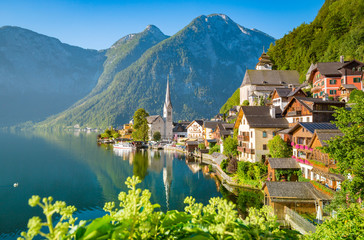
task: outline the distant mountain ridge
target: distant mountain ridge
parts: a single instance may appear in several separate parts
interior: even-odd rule
[[[150,114],[161,114],[163,103],[167,78],[170,80],[170,87],[173,106],[174,120],[210,117],[218,112],[219,108],[241,83],[246,68],[253,68],[264,47],[267,48],[275,39],[257,30],[251,30],[238,25],[225,15],[221,14],[214,14],[207,16],[203,15],[195,19],[186,27],[171,37],[165,36],[156,26],[149,26],[141,33],[128,35],[115,43],[106,53],[108,58],[103,66],[105,70],[101,76],[96,87],[90,94],[66,111],[50,118],[39,126],[72,126],[76,124],[92,127],[106,127],[112,125],[119,125],[130,120],[135,110],[141,107],[145,108]]]
[[[70,106],[76,101],[88,94],[95,86],[99,77],[103,70],[103,63],[105,59],[104,52],[100,51],[84,49],[66,44],[62,43],[58,39],[39,34],[29,30],[18,27],[6,26],[0,28],[0,126],[8,125],[12,125],[30,120],[35,121],[40,121],[51,115],[64,110]]]

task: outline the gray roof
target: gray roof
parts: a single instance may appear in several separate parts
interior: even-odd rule
[[[299,92],[300,90],[301,92],[302,87],[300,86],[298,87],[293,91],[290,92],[287,97],[289,97],[293,96]],[[306,96],[308,95],[303,91],[302,91],[305,95]]]
[[[322,145],[322,146],[326,146],[329,145],[325,142],[331,140],[334,138],[338,136],[342,136],[344,135],[340,130],[336,129],[317,129],[315,132],[318,139]]]
[[[357,87],[353,84],[342,84],[342,86],[346,89],[357,89]]]
[[[202,124],[204,124],[204,128],[208,128],[215,129],[216,127],[219,122],[217,121],[206,121]]]
[[[247,120],[250,127],[261,128],[288,128],[288,121],[284,118],[272,118],[270,114],[270,107],[268,106],[242,106],[242,110]],[[265,70],[268,71],[270,70]]]
[[[331,198],[322,193],[315,189],[311,183],[309,182],[266,182],[265,185],[267,187],[270,197],[281,198],[299,199],[306,200],[317,200],[321,199],[326,200],[332,199]]]
[[[295,86],[299,86],[299,73],[295,70],[247,70],[243,81],[242,86],[249,84],[256,85],[271,85],[284,86],[289,84],[293,84]]]
[[[319,98],[314,98],[304,97],[294,96],[290,101],[285,107],[282,114],[284,115],[290,106],[293,101],[296,100],[299,102],[306,108],[311,112],[334,112],[334,110],[315,110],[314,105],[318,104],[322,105],[325,104],[334,106],[339,107],[344,107],[345,105],[345,103],[337,101],[326,100]]]
[[[268,161],[271,167],[271,168],[276,169],[300,169],[300,167],[298,163],[297,163],[295,159],[291,158],[269,158]]]
[[[151,115],[153,116],[149,116],[145,119],[147,119],[148,124],[151,124],[156,121],[159,117],[162,118],[160,115]]]
[[[344,65],[343,63],[339,62],[320,62],[315,64],[314,69],[316,69],[317,68],[319,72],[323,75],[328,76],[341,76],[341,74],[338,70],[340,67]]]
[[[292,89],[290,88],[277,88],[275,89],[279,97],[288,97],[288,96],[292,91]]]

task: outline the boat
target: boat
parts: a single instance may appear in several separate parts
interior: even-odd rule
[[[120,142],[118,143],[117,143],[113,145],[114,149],[120,149],[131,150],[136,148],[132,143],[124,142]]]

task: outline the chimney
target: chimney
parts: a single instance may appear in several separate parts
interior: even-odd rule
[[[276,118],[275,109],[276,108],[272,105],[271,104],[270,111],[271,118]]]
[[[344,63],[344,56],[342,54],[340,57],[340,62],[343,63]]]

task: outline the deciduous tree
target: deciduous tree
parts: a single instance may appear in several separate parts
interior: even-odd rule
[[[291,149],[283,139],[278,135],[277,135],[270,140],[268,142],[268,147],[271,157],[276,158],[284,158],[289,157],[292,155],[292,151]]]
[[[147,121],[147,119],[146,119],[149,115],[143,108],[139,108],[134,114],[133,121],[134,119],[134,127],[133,125],[134,130],[132,134],[133,139],[136,140],[147,141],[148,139],[148,133],[149,129]]]

